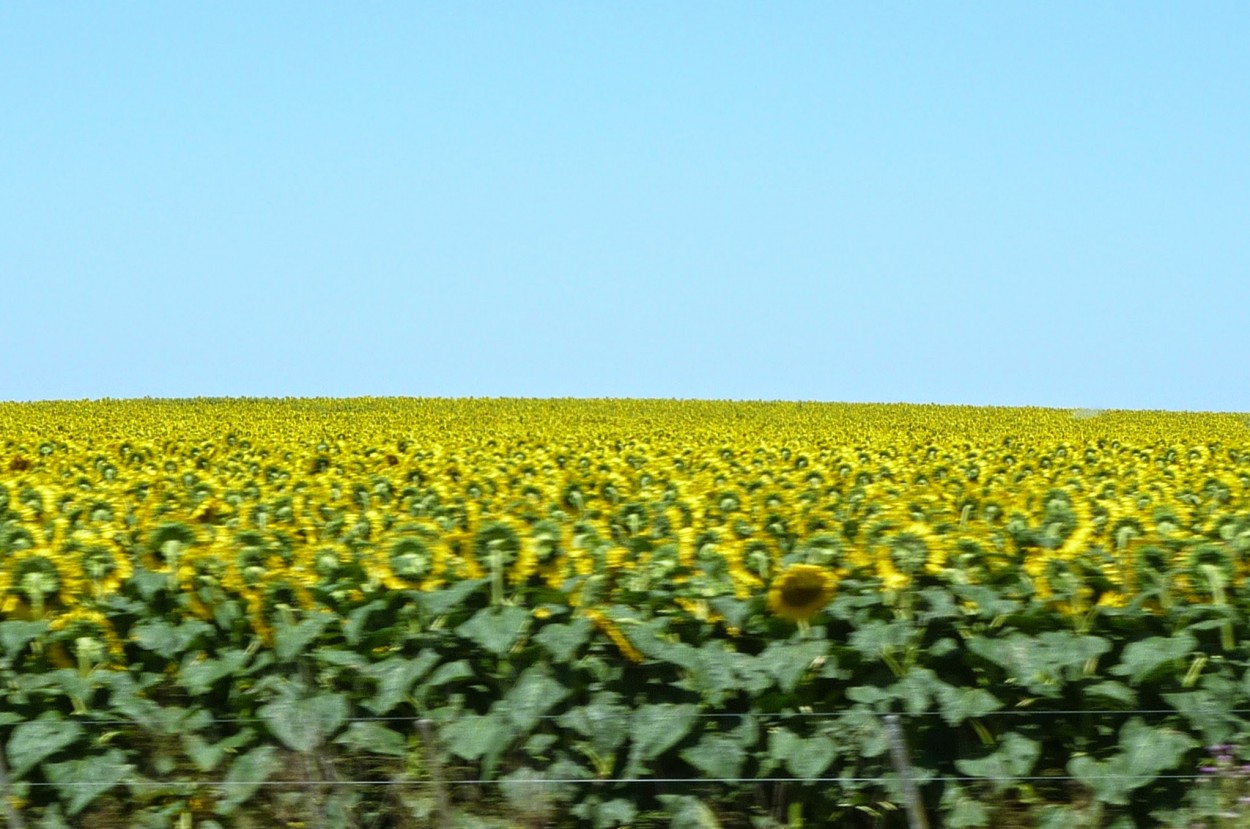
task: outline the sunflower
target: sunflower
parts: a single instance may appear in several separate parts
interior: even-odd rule
[[[836,581],[832,572],[822,566],[806,564],[791,564],[773,582],[768,595],[768,607],[775,615],[792,621],[801,622],[808,620],[828,604],[836,591]]]
[[[64,609],[76,605],[81,595],[81,577],[69,559],[46,548],[31,548],[10,554],[5,582],[5,595],[0,595],[0,615],[28,613],[39,620],[54,606]]]
[[[66,645],[71,646],[78,660],[67,665],[76,664],[84,674],[93,666],[105,663],[124,664],[124,649],[121,641],[112,625],[105,615],[97,611],[79,607],[57,615],[50,624],[50,630],[54,632],[58,646]]]
[[[117,592],[123,583],[130,578],[133,569],[131,559],[119,550],[102,544],[93,544],[74,551],[79,558],[78,564],[83,574],[91,584],[94,594],[97,598]]]
[[[421,583],[433,572],[434,554],[425,540],[415,535],[401,537],[391,545],[387,559],[387,567],[383,570],[382,581],[391,590],[420,589]]]
[[[597,628],[605,634],[617,647],[623,656],[631,662],[637,664],[643,662],[644,656],[637,648],[625,635],[615,621],[602,612],[595,609],[586,610],[586,615],[592,620]]]

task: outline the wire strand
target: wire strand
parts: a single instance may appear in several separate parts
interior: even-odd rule
[[[810,783],[894,783],[901,779],[896,775],[825,777],[699,778],[510,778],[490,779],[480,778],[437,781],[384,779],[376,780],[276,780],[253,781],[218,780],[168,781],[121,781],[116,785],[161,787],[190,786],[319,786],[490,785],[599,785],[616,784],[682,784],[686,785],[715,783],[740,785],[747,784]],[[1214,774],[1110,774],[1077,777],[1072,775],[994,776],[916,776],[917,782],[923,784],[935,782],[995,783],[1081,782],[1111,780],[1167,780],[1196,781],[1218,779]],[[98,786],[94,781],[52,783],[39,781],[30,781],[21,784],[30,787],[72,788]]]
[[[1117,715],[1122,716],[1146,715],[1153,716],[1185,716],[1192,713],[1242,715],[1250,715],[1250,709],[1226,709],[1213,707],[1197,707],[1183,711],[1175,709],[1124,709],[996,710],[963,717],[962,721],[999,716],[1044,717],[1059,716],[1069,717],[1090,715],[1103,716]],[[837,711],[758,712],[697,712],[685,715],[701,719],[727,719],[748,717],[785,719],[790,718],[830,719],[843,716],[850,708]],[[345,724],[356,722],[418,722],[431,717],[415,716],[381,716],[351,716],[341,721]],[[71,715],[65,719],[83,725],[143,725],[138,719],[98,719],[80,715]],[[213,724],[250,724],[267,722],[263,717],[215,717],[205,720],[194,713],[187,713],[186,719],[196,719]],[[946,716],[940,709],[913,713],[870,711],[875,715],[895,714],[904,719]],[[469,712],[456,716],[441,718],[439,722],[459,721],[485,715]],[[563,718],[567,714],[549,714],[536,717],[539,721],[554,721]],[[506,712],[508,708],[500,708],[495,711]]]

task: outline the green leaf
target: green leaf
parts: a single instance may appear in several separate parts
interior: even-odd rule
[[[53,803],[45,809],[43,814],[35,825],[35,829],[74,829],[65,820],[64,814],[59,803]]]
[[[1041,754],[1041,743],[1009,731],[1001,740],[998,749],[992,754],[986,757],[977,759],[955,759],[956,769],[965,775],[990,779],[996,791],[1000,791],[1012,785],[1013,781],[1029,775]]]
[[[960,645],[953,639],[949,637],[941,637],[926,648],[929,659],[939,659],[956,652],[960,650]]]
[[[186,650],[200,637],[209,634],[212,630],[212,626],[205,622],[197,619],[189,619],[176,626],[162,620],[156,619],[141,622],[131,631],[131,638],[143,648],[156,653],[166,659],[173,659]]]
[[[544,757],[561,739],[556,735],[548,733],[537,733],[530,736],[525,742],[523,746],[524,751],[529,755],[536,758]]]
[[[975,654],[1003,668],[1008,677],[1037,695],[1052,697],[1059,696],[1063,683],[1082,677],[1086,665],[1111,649],[1111,642],[1103,637],[1080,635],[1066,631],[1047,631],[1034,636],[1016,632],[1001,638],[975,636],[968,640],[968,648]]]
[[[752,603],[729,596],[719,596],[709,600],[710,607],[723,617],[727,625],[740,629],[744,627],[752,612]]]
[[[616,694],[599,694],[586,705],[573,708],[563,713],[557,721],[561,728],[570,729],[583,737],[590,739],[593,749],[601,756],[608,756],[621,747],[629,733],[630,709],[616,702]]]
[[[670,829],[721,829],[721,825],[716,818],[714,812],[696,796],[682,795],[662,794],[657,796],[671,816]]]
[[[407,741],[403,735],[380,723],[369,721],[357,721],[350,724],[344,732],[335,739],[334,743],[344,745],[362,752],[392,756],[405,757],[408,753]]]
[[[74,668],[63,668],[49,672],[46,676],[51,680],[51,684],[58,689],[68,698],[75,701],[75,704],[88,704],[93,696],[93,691],[100,684],[96,674],[84,675]]]
[[[83,727],[76,722],[61,719],[59,715],[51,714],[39,719],[18,724],[8,738],[6,752],[8,756],[11,776],[16,779],[21,779],[25,773],[46,758],[76,742],[83,734]]]
[[[837,755],[837,747],[833,740],[825,735],[818,735],[808,738],[803,738],[783,727],[769,731],[768,749],[769,759],[774,763],[782,763],[792,776],[802,779],[814,779],[822,777]]]
[[[1037,829],[1071,829],[1082,826],[1086,823],[1082,810],[1077,807],[1058,805],[1048,805],[1041,808],[1038,819]]]
[[[543,714],[566,697],[569,693],[561,684],[552,677],[546,668],[540,665],[533,665],[525,670],[517,679],[515,684],[495,706],[502,708],[505,717],[522,733],[527,733],[535,727]]]
[[[961,786],[952,782],[944,788],[941,803],[943,821],[942,825],[951,829],[975,829],[989,825],[990,819],[989,810],[981,800],[970,796]]]
[[[343,624],[343,635],[348,645],[353,646],[359,645],[363,638],[369,616],[375,611],[385,608],[386,604],[383,600],[374,600],[362,606],[354,609],[348,615],[346,620]]]
[[[855,742],[856,752],[863,757],[876,757],[884,755],[890,748],[890,738],[880,714],[863,705],[855,705],[846,710],[837,718],[836,727],[840,733],[852,735]]]
[[[1120,733],[1120,744],[1127,761],[1127,768],[1131,774],[1154,774],[1177,767],[1188,751],[1199,744],[1195,739],[1172,728],[1147,726],[1141,718],[1133,717],[1126,722]]]
[[[963,617],[963,612],[956,602],[955,596],[948,590],[938,587],[928,587],[917,592],[923,598],[927,607],[919,614],[921,625],[927,625],[934,620],[945,619],[955,619]]]
[[[595,774],[592,770],[574,761],[565,758],[558,759],[546,768],[544,776],[550,779],[574,781],[587,781],[595,778]],[[546,787],[546,794],[549,798],[568,801],[572,800],[580,794],[584,795],[586,787],[570,783],[548,783]]]
[[[791,693],[795,691],[804,675],[820,660],[827,657],[830,643],[826,640],[810,640],[799,642],[771,642],[756,658],[784,692]]]
[[[901,651],[910,643],[915,634],[915,627],[909,622],[899,620],[894,622],[871,621],[856,629],[850,635],[848,644],[870,660],[879,660],[883,653]]]
[[[530,612],[526,608],[515,606],[485,608],[479,611],[471,618],[456,629],[457,634],[474,642],[487,651],[497,656],[503,656],[517,643],[531,616]]]
[[[1250,669],[1247,669],[1243,675],[1240,684],[1240,692],[1245,696],[1250,697]]]
[[[301,620],[294,625],[280,623],[275,627],[274,642],[274,651],[279,662],[288,662],[300,655],[328,626],[334,617],[328,613],[317,613]]]
[[[368,671],[375,663],[371,662],[362,655],[354,651],[342,650],[332,647],[320,647],[313,650],[311,654],[312,658],[321,663],[360,672]]]
[[[450,683],[472,678],[476,676],[468,660],[457,660],[457,661],[440,665],[421,686],[422,692]]]
[[[47,632],[50,624],[48,621],[26,621],[14,620],[0,623],[0,643],[9,657],[15,659],[20,651],[29,643]]]
[[[695,745],[680,752],[681,757],[704,775],[705,779],[714,780],[734,780],[740,777],[746,758],[746,751],[740,743],[731,737],[723,734],[707,734]]]
[[[532,639],[547,650],[558,664],[566,664],[572,661],[577,651],[589,640],[593,627],[592,621],[584,617],[579,617],[568,623],[550,623],[543,626]]]
[[[388,713],[407,698],[409,691],[414,683],[429,672],[439,662],[440,656],[435,650],[426,650],[413,659],[395,656],[369,666],[365,673],[379,681],[375,695],[363,705],[379,716]]]
[[[525,765],[512,771],[500,778],[499,787],[511,812],[519,816],[527,812],[542,812],[544,806],[550,806],[553,793],[550,785],[543,782],[544,773]]]
[[[1234,688],[1218,687],[1218,677],[1211,677],[1217,687],[1212,690],[1202,688],[1195,691],[1161,694],[1163,699],[1185,717],[1191,727],[1191,733],[1200,734],[1205,745],[1216,745],[1237,742],[1239,733],[1245,732],[1246,722],[1232,712],[1238,708],[1236,697],[1229,693]],[[1230,680],[1227,685],[1235,687]]]
[[[620,798],[610,800],[596,804],[593,813],[593,821],[594,829],[611,829],[632,824],[637,816],[637,808],[631,800]]]
[[[144,600],[150,605],[157,594],[169,586],[169,578],[165,573],[154,572],[141,567],[136,567],[129,581],[138,591]]]
[[[710,706],[720,706],[726,697],[736,694],[741,687],[738,675],[734,668],[736,654],[724,642],[714,640],[706,642],[693,652],[694,658],[689,661],[686,678],[678,685],[700,693]]]
[[[221,787],[221,798],[217,801],[214,812],[221,816],[230,816],[260,788],[282,765],[277,747],[272,745],[261,745],[242,755],[238,756],[232,764]]]
[[[320,745],[344,723],[349,711],[348,701],[344,695],[326,691],[311,697],[301,698],[285,696],[262,706],[258,712],[272,733],[276,736],[289,748],[298,752],[308,752]]]
[[[100,755],[57,763],[44,764],[43,770],[49,782],[56,788],[61,799],[66,805],[66,814],[71,817],[77,814],[97,797],[120,783],[135,767],[125,761],[125,754],[119,749],[113,748]]]
[[[888,689],[895,698],[901,699],[908,714],[917,715],[927,711],[934,696],[938,694],[943,687],[948,687],[938,679],[936,673],[931,669],[913,666],[907,670],[906,674]]]
[[[962,688],[939,682],[937,689],[937,697],[943,719],[950,725],[957,725],[968,719],[981,718],[1003,707],[1003,703],[987,690],[982,688]]]
[[[1137,787],[1150,783],[1152,779],[1132,780],[1124,778],[1121,771],[1122,763],[1118,763],[1117,758],[1107,761],[1099,761],[1086,755],[1073,757],[1067,764],[1067,770],[1080,782],[1090,789],[1099,802],[1114,805],[1129,805],[1129,794]]]
[[[462,606],[467,598],[489,584],[489,579],[459,581],[442,589],[419,593],[417,600],[428,615],[439,616],[445,615]]]
[[[881,702],[893,699],[892,693],[886,689],[871,685],[859,685],[847,689],[846,696],[853,702],[874,706]]]
[[[235,751],[251,742],[257,734],[250,728],[245,728],[235,734],[216,743],[208,743],[201,734],[190,733],[182,735],[181,741],[184,752],[202,773],[209,773],[216,769],[229,752]]]
[[[1198,742],[1191,737],[1169,728],[1147,726],[1140,717],[1133,717],[1127,721],[1121,730],[1119,741],[1120,752],[1106,760],[1100,761],[1088,756],[1078,756],[1071,759],[1067,766],[1070,773],[1093,791],[1097,799],[1110,805],[1129,805],[1132,791],[1150,784],[1165,770],[1176,768],[1189,750],[1197,746]]]
[[[697,721],[698,707],[692,704],[659,703],[642,705],[634,710],[630,726],[631,749],[630,754],[630,769],[625,776],[636,776],[642,764],[655,759],[685,738]]]
[[[440,739],[452,753],[466,760],[474,761],[489,754],[501,754],[512,741],[513,731],[509,724],[499,715],[493,713],[485,715],[467,714],[445,725],[440,730]]]
[[[1131,642],[1125,647],[1119,664],[1110,669],[1111,674],[1128,677],[1131,684],[1137,685],[1168,668],[1177,673],[1183,673],[1185,669],[1182,661],[1194,653],[1198,644],[1196,638],[1187,632],[1183,632],[1176,636],[1170,637],[1157,636]]]
[[[1105,701],[1129,708],[1137,704],[1137,695],[1131,688],[1118,681],[1109,680],[1086,687],[1083,692],[1086,698],[1092,701]],[[1099,707],[1098,703],[1089,707]]]
[[[198,654],[189,654],[184,657],[180,668],[175,678],[176,682],[188,691],[192,696],[207,695],[218,682],[241,671],[250,658],[248,652],[242,649],[226,650],[219,658],[203,658]]]
[[[228,598],[218,601],[213,606],[213,612],[214,622],[221,631],[232,631],[236,629],[236,625],[245,618],[245,613],[240,600],[232,598]]]
[[[738,724],[727,734],[749,751],[754,752],[761,737],[761,728],[758,720],[752,713],[745,713]]]
[[[136,688],[126,692],[115,689],[110,697],[109,710],[150,731],[161,733],[177,733],[177,727],[172,731],[166,729],[169,723],[169,717],[157,703],[150,699],[140,695]]]
[[[990,619],[1012,615],[1021,609],[1021,603],[1015,600],[1002,597],[999,591],[992,586],[969,584],[965,585],[951,585],[951,593],[974,606],[981,619]]]

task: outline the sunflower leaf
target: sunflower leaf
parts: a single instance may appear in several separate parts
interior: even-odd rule
[[[820,660],[827,657],[829,650],[829,640],[810,640],[798,642],[772,642],[755,658],[776,681],[778,686],[786,693],[794,692],[805,674]]]
[[[515,606],[484,608],[456,629],[457,634],[472,641],[496,656],[502,656],[519,640],[531,614],[526,608]]]

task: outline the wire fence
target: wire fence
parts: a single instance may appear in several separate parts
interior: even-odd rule
[[[1250,717],[1250,709],[1231,709],[1215,706],[1194,706],[1183,711],[1171,708],[1142,709],[1138,708],[1066,709],[998,709],[964,717],[964,719],[982,719],[990,717],[1011,717],[1138,716],[1167,716],[1182,717],[1188,714],[1223,714]],[[751,710],[740,712],[693,712],[684,716],[702,719],[740,719],[744,717],[779,719],[835,719],[844,715],[845,711],[811,711],[765,712]],[[389,722],[393,723],[431,721],[442,723],[474,718],[482,715],[471,712],[436,717],[404,715],[349,716],[338,721],[346,725],[355,722]],[[187,716],[199,722],[218,724],[261,724],[267,721],[265,717],[204,717],[192,713]],[[143,725],[139,721],[131,719],[95,718],[88,715],[71,715],[66,718],[82,725]],[[904,719],[916,719],[946,716],[941,710],[929,710],[918,712],[871,712],[880,716],[895,715]],[[555,721],[565,718],[564,714],[532,716],[539,721]]]
[[[553,778],[531,777],[430,780],[402,779],[355,780],[297,779],[250,781],[194,779],[194,784],[204,786],[239,787],[362,786],[505,785],[584,785],[637,784],[691,785],[724,784],[728,785],[806,783],[817,784],[856,783],[890,784],[898,782],[899,775],[829,777],[743,777],[733,778],[713,777]],[[1077,777],[1066,775],[1004,776],[916,775],[917,782],[994,783],[1028,783],[1078,781],[1135,780],[1166,780],[1189,781],[1209,779],[1210,775],[1195,773],[1191,774],[1114,774]],[[93,781],[50,783],[41,781],[30,781],[23,786],[69,788],[99,786]],[[149,787],[165,789],[177,783],[135,780],[124,783],[129,787]]]
[[[894,752],[892,773],[876,775],[719,777],[599,776],[572,777],[564,776],[442,777],[436,780],[406,777],[369,779],[321,779],[241,780],[192,778],[172,780],[128,779],[124,785],[136,788],[166,788],[172,785],[227,787],[367,786],[373,787],[426,786],[548,785],[553,786],[659,785],[867,784],[896,785],[903,779],[913,779],[917,784],[942,783],[1085,783],[1108,780],[1197,781],[1212,778],[1211,772],[1175,773],[1113,773],[1093,775],[1050,774],[1021,776],[999,775],[932,775],[910,766],[910,754],[904,747],[899,754],[902,737],[900,721],[942,716],[940,710],[909,713],[872,713],[885,719]],[[1250,716],[1250,710],[1211,707],[1180,710],[1155,708],[999,710],[976,714],[966,719],[984,719],[990,716],[1039,718],[1089,716],[1163,716],[1182,717],[1186,714],[1207,713]],[[746,711],[742,712],[691,712],[685,716],[702,720],[725,719],[833,719],[844,715],[845,711],[805,711],[771,712]],[[428,751],[431,741],[438,742],[431,717],[406,716],[351,716],[338,720],[339,728],[355,723],[412,723]],[[96,718],[80,715],[67,718],[83,726],[144,726],[135,720]],[[197,721],[206,724],[239,725],[265,724],[264,717],[196,717]],[[23,781],[22,786],[70,788],[94,786],[94,781],[68,782]],[[467,712],[440,720],[437,725],[483,716]],[[558,721],[564,715],[543,715],[536,718],[541,721]],[[1242,768],[1250,777],[1250,764]]]

